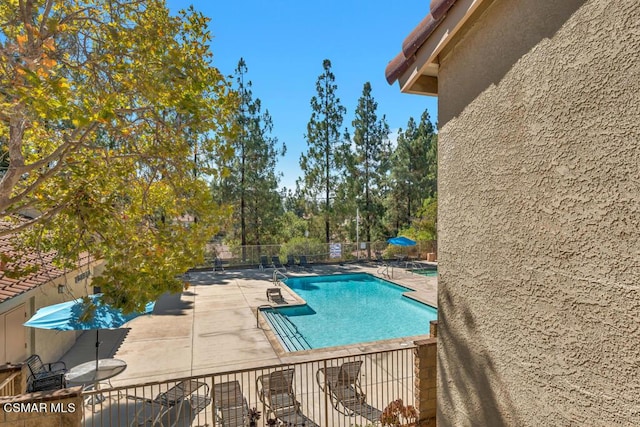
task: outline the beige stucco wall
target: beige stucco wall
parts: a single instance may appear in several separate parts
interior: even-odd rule
[[[36,312],[38,308],[72,300],[93,293],[92,278],[102,270],[103,261],[99,261],[83,267],[79,270],[72,271],[49,282],[37,288],[20,295],[0,304],[0,314],[7,312],[21,304],[25,304],[27,320]],[[57,361],[74,343],[81,332],[73,331],[54,331],[35,328],[25,327],[25,332],[27,336],[27,344],[26,355],[39,354],[44,362]],[[76,281],[77,276],[87,271],[88,268],[91,272],[89,276],[80,280]],[[65,286],[62,294],[58,293],[58,288],[60,284]],[[7,362],[17,363],[22,361],[12,360]]]
[[[442,56],[439,74],[439,275],[438,420],[439,426],[640,426],[640,3],[633,0],[495,0]]]

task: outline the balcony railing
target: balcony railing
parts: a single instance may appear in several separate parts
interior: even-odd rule
[[[415,389],[414,346],[410,345],[403,349],[366,353],[345,357],[317,359],[296,363],[269,366],[175,379],[130,386],[84,391],[83,425],[88,427],[144,425],[181,426],[250,426],[249,412],[254,408],[262,414],[255,426],[269,426],[269,420],[278,420],[276,425],[286,426],[289,421],[297,425],[329,427],[380,425],[379,418],[385,407],[394,400],[401,399],[407,404],[414,404]]]
[[[19,393],[20,384],[16,384],[16,380],[20,378],[21,373],[19,369],[18,369],[13,372],[8,374],[8,375],[4,380],[0,382],[0,396],[13,396]]]

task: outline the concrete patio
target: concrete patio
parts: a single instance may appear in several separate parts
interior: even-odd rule
[[[256,309],[263,304],[267,304],[266,289],[272,287],[272,269],[260,269],[217,272],[207,271],[190,273],[189,286],[182,294],[166,295],[159,300],[152,315],[138,317],[121,329],[100,331],[100,358],[112,357],[124,360],[127,364],[126,370],[111,381],[115,387],[196,375],[217,373],[284,363],[292,363],[320,357],[329,357],[396,348],[415,338],[409,338],[335,348],[289,353],[279,351],[274,335],[256,326]],[[392,281],[415,290],[412,297],[437,307],[437,278],[418,275],[403,268],[396,267],[388,272],[393,275]],[[63,359],[69,368],[95,358],[96,331],[88,331],[83,333]],[[290,275],[316,275],[363,272],[380,276],[378,266],[359,264],[341,266],[314,266],[314,272],[289,272]],[[284,285],[281,292],[289,305],[303,302]]]

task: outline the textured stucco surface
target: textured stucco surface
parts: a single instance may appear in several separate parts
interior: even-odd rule
[[[439,76],[439,268],[438,422],[440,426],[640,426],[640,2],[633,0],[495,0],[441,56]]]

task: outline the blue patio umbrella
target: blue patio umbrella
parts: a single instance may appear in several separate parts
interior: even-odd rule
[[[412,246],[416,245],[416,242],[406,237],[402,236],[392,238],[388,239],[388,242],[395,245],[402,246]]]
[[[96,330],[96,370],[99,359],[98,355],[100,343],[99,334],[99,329],[117,329],[129,321],[141,315],[151,313],[155,307],[155,302],[146,303],[144,311],[125,314],[120,310],[102,302],[100,294],[88,295],[90,303],[96,306],[92,316],[86,316],[87,304],[83,298],[40,308],[24,325],[37,328],[63,331],[76,330]]]

